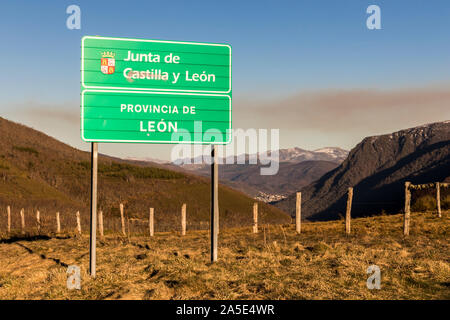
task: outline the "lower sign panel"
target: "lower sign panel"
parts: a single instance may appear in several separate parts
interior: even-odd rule
[[[81,96],[81,136],[84,141],[89,142],[164,143],[176,143],[225,144],[231,142],[231,98],[227,95],[196,94],[153,92],[119,91],[107,90],[83,90]]]

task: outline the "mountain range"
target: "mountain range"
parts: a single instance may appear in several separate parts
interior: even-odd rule
[[[90,154],[71,147],[43,133],[0,117],[0,209],[2,213],[8,205],[12,205],[14,212],[23,207],[27,210],[41,209],[41,213],[61,211],[61,215],[78,210],[85,216],[89,216],[90,190]],[[155,207],[155,222],[175,225],[179,224],[180,208],[183,203],[187,204],[188,222],[209,221],[210,211],[210,183],[208,179],[183,172],[170,170],[157,163],[132,160],[126,160],[100,155],[99,159],[98,202],[105,215],[119,215],[119,203],[124,203],[128,217],[147,218],[149,207]],[[252,207],[255,200],[240,192],[220,184],[219,188],[221,223],[225,225],[244,225],[252,223]],[[290,217],[279,209],[260,202],[261,221],[284,222],[289,221]]]
[[[237,164],[236,157],[229,157],[222,160],[224,164],[226,159],[233,164],[220,165],[219,176],[221,182],[245,193],[251,196],[268,202],[274,199],[281,198],[291,193],[321,177],[322,175],[338,166],[347,156],[348,151],[334,147],[331,147],[310,151],[299,148],[280,149],[278,152],[279,156],[278,165],[279,168],[277,174],[273,175],[261,175],[261,168],[269,166],[260,163],[254,164],[249,163],[250,158],[259,159],[260,154],[245,155],[246,164]],[[210,176],[210,165],[202,162],[201,156],[194,159],[180,159],[173,162],[179,164],[183,169],[203,176]],[[181,164],[186,162],[192,164]]]
[[[348,151],[338,147],[330,147],[322,148],[312,151],[307,150],[297,147],[292,148],[282,149],[278,149],[278,162],[284,162],[299,163],[303,161],[313,161],[318,160],[335,162],[340,163],[347,157]],[[177,159],[173,161],[173,164],[179,165],[188,170],[196,170],[204,166],[209,166],[204,162],[204,158],[209,160],[209,154],[204,156],[197,156],[193,158],[187,158]],[[245,154],[237,156],[230,156],[218,159],[223,163],[236,163],[236,158],[240,157],[244,157],[248,163],[249,158],[259,159],[262,155],[259,153],[255,154]]]
[[[450,180],[450,121],[444,121],[425,125],[378,136],[367,137],[351,150],[347,158],[336,168],[328,172],[319,179],[311,184],[299,189],[302,193],[302,217],[313,220],[326,220],[338,218],[345,210],[348,187],[354,187],[352,210],[352,216],[364,216],[383,212],[392,213],[401,211],[404,203],[404,181],[410,181],[414,184],[426,183]],[[275,205],[292,215],[295,215],[295,192],[285,199],[276,202]]]
[[[450,121],[444,121],[363,139],[345,158],[347,152],[339,148],[327,148],[311,151],[295,148],[280,150],[279,173],[272,176],[260,175],[261,164],[223,165],[219,167],[221,183],[219,190],[221,222],[230,225],[248,225],[252,223],[251,208],[255,197],[275,205],[260,203],[261,221],[277,223],[288,222],[295,211],[295,192],[302,191],[302,217],[311,220],[325,220],[336,219],[345,212],[347,188],[354,187],[352,216],[365,216],[383,212],[398,213],[403,207],[404,181],[410,181],[414,184],[441,181],[450,181]],[[89,211],[90,158],[88,153],[73,148],[34,129],[0,118],[0,206],[21,207],[63,212],[79,210],[86,216]],[[191,221],[208,221],[210,197],[209,165],[183,165],[163,164],[135,159],[126,160],[100,155],[99,160],[99,207],[108,215],[119,215],[118,204],[124,203],[128,215],[136,218],[146,217],[149,207],[155,207],[155,219],[172,225],[179,223],[179,211],[182,203],[186,203]]]

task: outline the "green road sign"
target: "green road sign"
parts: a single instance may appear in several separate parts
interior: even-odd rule
[[[224,44],[220,44],[132,39],[86,36],[82,38],[81,84],[83,89],[112,89],[186,92],[231,94],[231,46]]]
[[[81,133],[83,141],[92,142],[121,142],[144,143],[183,143],[224,144],[229,143],[231,139],[231,99],[228,95],[208,94],[194,94],[174,92],[154,92],[115,90],[103,90],[87,89],[82,91],[81,98]]]
[[[86,36],[82,39],[81,79],[81,135],[83,140],[89,142],[173,143],[225,144],[231,142],[231,46],[224,44],[217,44],[114,38]]]

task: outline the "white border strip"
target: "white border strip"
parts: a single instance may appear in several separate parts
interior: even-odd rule
[[[167,40],[150,40],[127,38],[104,37],[94,36],[84,36],[82,39],[81,67],[81,83],[83,88],[90,89],[113,89],[132,90],[155,91],[189,92],[217,93],[227,94],[231,92],[232,86],[232,53],[231,46],[227,44],[202,43],[196,42],[169,41]],[[86,86],[84,82],[84,43],[85,39],[97,39],[110,40],[125,41],[148,42],[164,43],[183,44],[199,45],[210,46],[223,46],[229,48],[229,87],[228,91],[221,91],[199,90],[188,90],[176,89],[144,88],[122,87],[93,86]]]
[[[190,93],[168,92],[150,92],[134,91],[112,90],[104,90],[84,89],[81,94],[81,139],[86,142],[98,142],[121,143],[136,143],[159,144],[205,144],[210,145],[214,144],[219,145],[224,145],[230,143],[232,138],[232,100],[229,95],[215,94],[200,94]],[[102,139],[86,139],[84,136],[84,94],[87,92],[95,92],[118,93],[148,94],[173,95],[202,96],[219,97],[227,97],[229,100],[229,133],[228,140],[226,141],[214,143],[202,141],[175,141],[153,140],[124,140]]]

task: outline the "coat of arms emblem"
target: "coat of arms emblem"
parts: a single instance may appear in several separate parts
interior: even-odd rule
[[[101,59],[101,72],[104,74],[113,74],[115,71],[115,53],[108,51],[106,51],[101,53],[102,58]]]

